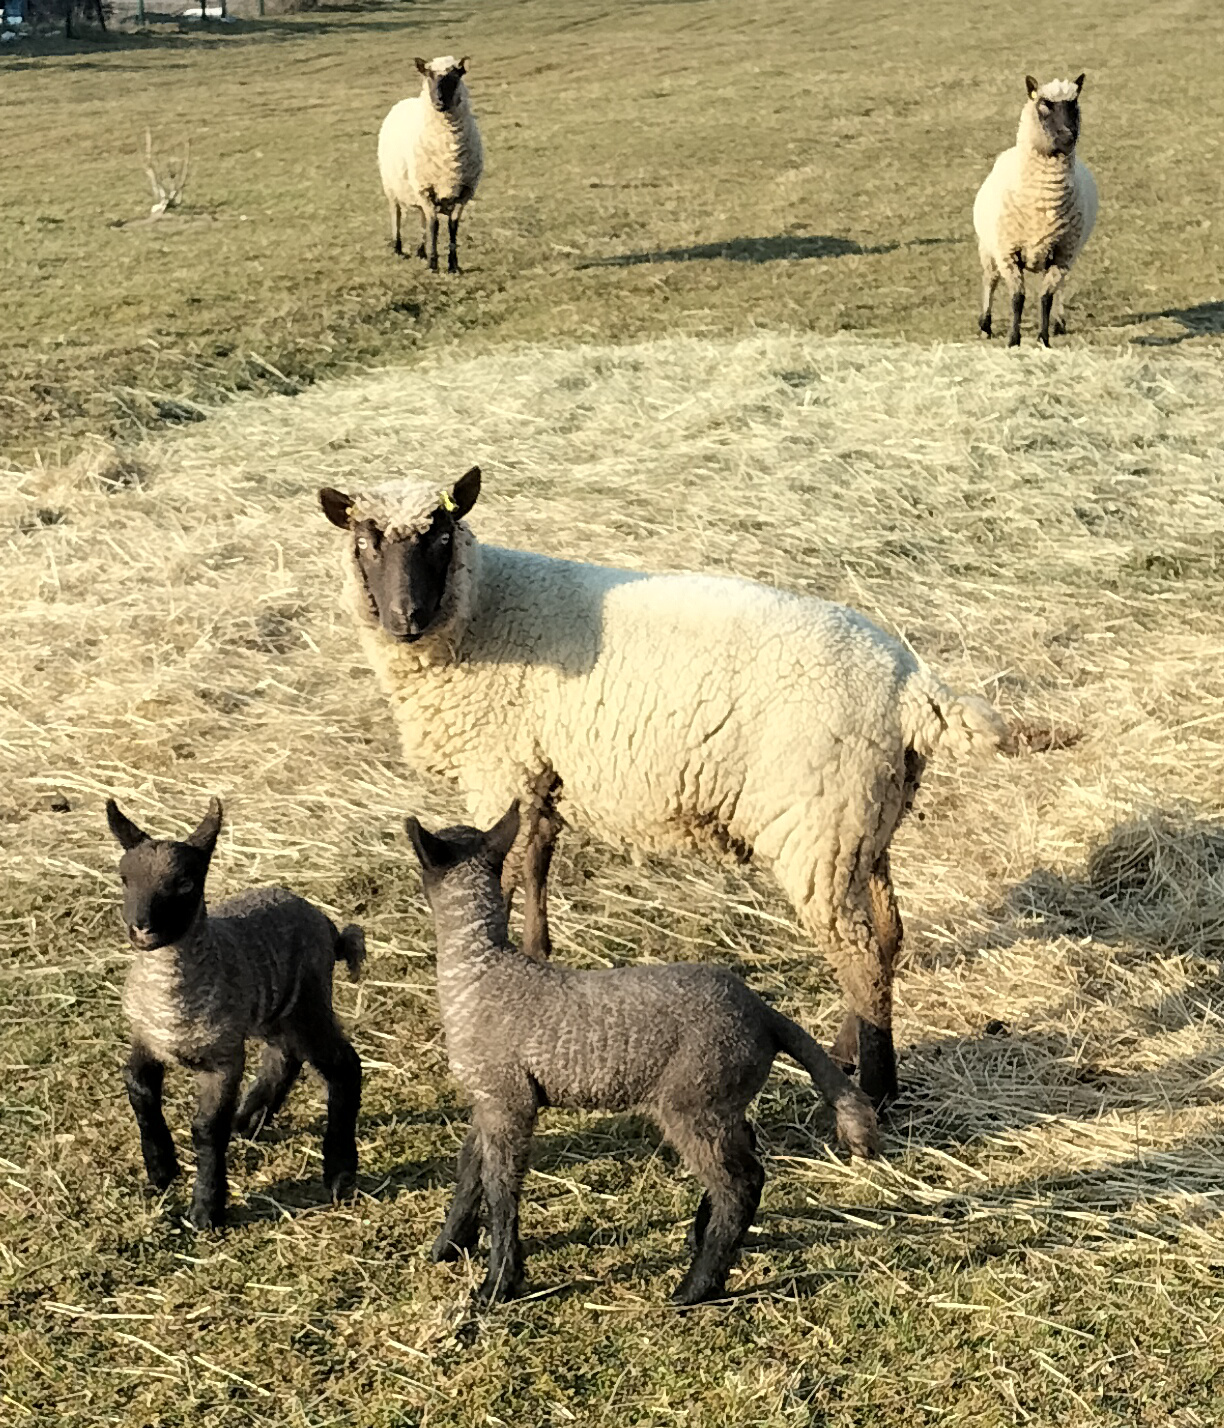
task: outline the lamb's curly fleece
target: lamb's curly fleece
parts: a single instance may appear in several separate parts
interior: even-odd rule
[[[735,578],[689,574],[647,575],[480,544],[461,521],[440,617],[417,643],[399,643],[382,632],[362,577],[351,533],[344,542],[345,600],[371,664],[393,705],[406,759],[415,769],[454,780],[465,796],[472,822],[485,827],[516,797],[529,801],[548,766],[561,778],[565,817],[606,839],[656,851],[690,846],[742,859],[752,854],[770,864],[806,926],[824,943],[855,1012],[891,1026],[891,991],[859,948],[873,940],[867,884],[917,783],[906,754],[995,752],[1007,741],[1007,727],[986,700],[953,694],[909,650],[851,609]],[[354,495],[352,522],[372,520],[391,538],[426,529],[439,503],[438,486],[405,479]]]

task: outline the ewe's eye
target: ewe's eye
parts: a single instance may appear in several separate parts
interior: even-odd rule
[[[369,543],[365,537],[358,537],[356,541],[356,546],[358,550],[367,550]]]
[[[444,546],[449,543],[451,538],[449,532],[444,532],[438,536],[437,544]]]
[[[189,878],[179,879],[175,887],[175,893],[179,896],[185,896],[190,894],[194,889],[194,883]]]

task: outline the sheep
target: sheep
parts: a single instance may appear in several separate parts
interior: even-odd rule
[[[833,1053],[846,1066],[858,1062],[862,1086],[878,1104],[897,1092],[892,1030],[892,981],[903,932],[890,877],[888,843],[917,790],[927,756],[937,751],[994,753],[1009,744],[1006,724],[984,699],[953,693],[905,647],[852,609],[736,578],[689,574],[650,575],[479,544],[464,521],[480,492],[481,470],[474,467],[448,489],[405,478],[350,495],[328,487],[318,495],[327,519],[343,530],[344,599],[368,659],[392,704],[406,760],[414,769],[458,783],[472,822],[484,825],[514,796],[525,801],[524,835],[506,867],[505,886],[525,886],[524,950],[548,956],[545,881],[562,798],[567,817],[603,838],[653,852],[689,848],[743,861],[755,856],[772,869],[807,931],[824,946],[849,1004]]]
[[[448,216],[448,273],[458,273],[457,236],[462,210],[476,192],[483,168],[483,150],[480,135],[463,78],[468,60],[446,56],[427,61],[417,57],[415,63],[423,78],[421,93],[396,103],[385,117],[379,133],[378,158],[382,184],[390,209],[394,253],[403,255],[402,227],[405,209],[419,208],[424,234],[416,255],[427,260],[430,271],[437,272],[439,212]]]
[[[1085,77],[1082,73],[1074,81],[1054,80],[1041,87],[1031,75],[1026,77],[1028,101],[1022,109],[1016,146],[1000,154],[977,194],[972,212],[983,272],[983,288],[979,330],[989,339],[992,333],[991,302],[1000,278],[1006,283],[1013,307],[1007,346],[1019,346],[1026,271],[1040,274],[1040,342],[1048,348],[1051,311],[1057,299],[1055,335],[1066,332],[1061,286],[1092,230],[1098,211],[1097,187],[1089,170],[1075,155],[1080,126],[1079,98]]]
[[[121,1001],[133,1035],[123,1078],[139,1129],[144,1163],[151,1184],[163,1191],[179,1173],[176,1150],[161,1107],[165,1066],[173,1061],[197,1072],[198,1102],[191,1133],[198,1163],[188,1221],[199,1230],[224,1224],[227,1203],[226,1152],[231,1132],[251,1137],[281,1106],[306,1060],[320,1072],[328,1087],[328,1113],[323,1145],[323,1180],[334,1201],[354,1190],[357,1159],[355,1129],[361,1094],[361,1062],[338,1024],[332,1008],[333,966],[341,958],[356,981],[364,956],[364,933],[355,923],[339,931],[321,910],[282,887],[266,887],[241,893],[210,911],[204,901],[205,882],[222,820],[222,806],[215,797],[199,826],[183,841],[153,839],[122,813],[113,798],[105,804],[109,829],[124,851],[119,861],[123,917],[135,955]],[[244,1066],[245,1041],[252,1036],[266,1042],[260,1069],[235,1112]]]
[[[459,1155],[456,1194],[431,1252],[434,1261],[453,1260],[477,1245],[482,1194],[487,1207],[491,1243],[487,1275],[476,1296],[483,1305],[516,1295],[522,1286],[524,1259],[518,1232],[518,1204],[536,1116],[541,1107],[614,1111],[639,1110],[650,1116],[705,1188],[689,1236],[693,1261],[671,1299],[684,1306],[718,1297],[759,1204],[765,1175],[745,1111],[765,1083],[776,1055],[784,1051],[802,1064],[819,1092],[834,1109],[839,1137],[853,1152],[868,1158],[878,1150],[876,1118],[870,1104],[804,1029],[766,1004],[731,973],[721,968],[689,964],[580,971],[526,957],[511,944],[499,877],[521,825],[517,801],[487,833],[461,825],[432,835],[412,816],[406,822],[435,924],[439,1000],[450,1067],[474,1101],[471,1129]]]

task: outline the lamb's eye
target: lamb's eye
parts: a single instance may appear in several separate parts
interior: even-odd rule
[[[451,538],[449,532],[444,532],[438,536],[437,544],[444,546],[449,543]]]
[[[184,878],[176,882],[175,891],[176,895],[181,896],[189,895],[193,891],[194,885],[190,879]]]

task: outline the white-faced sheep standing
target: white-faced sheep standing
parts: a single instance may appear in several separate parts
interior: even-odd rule
[[[325,514],[347,534],[341,549],[346,601],[366,654],[392,703],[406,758],[413,768],[456,781],[475,822],[485,826],[514,797],[523,801],[525,834],[506,871],[506,884],[526,883],[525,951],[547,955],[544,885],[557,821],[553,799],[562,789],[567,817],[605,838],[657,850],[695,848],[743,860],[754,855],[772,868],[805,927],[826,949],[850,1007],[834,1052],[845,1064],[858,1060],[863,1088],[878,1102],[896,1091],[891,984],[902,932],[889,874],[888,845],[932,752],[995,752],[1006,739],[1006,725],[985,700],[955,695],[906,648],[851,609],[739,579],[688,574],[648,575],[479,544],[462,520],[478,498],[481,473],[475,467],[449,489],[405,479],[347,495],[330,488],[319,492]]]
[[[1083,73],[1074,81],[1054,80],[1041,87],[1032,76],[1025,77],[1029,99],[1022,110],[1016,146],[1000,154],[975,199],[973,217],[983,271],[983,292],[979,328],[989,339],[992,330],[991,301],[1001,278],[1011,295],[1011,323],[1007,345],[1019,345],[1027,272],[1040,276],[1040,342],[1048,347],[1051,310],[1057,298],[1056,335],[1065,331],[1061,293],[1065,278],[1092,230],[1098,211],[1097,186],[1088,168],[1075,156],[1080,127],[1079,99],[1084,79]]]
[[[476,192],[484,164],[481,139],[464,80],[467,60],[446,56],[426,61],[418,57],[415,64],[423,77],[421,93],[394,104],[384,120],[379,133],[378,156],[381,179],[390,209],[393,247],[397,254],[403,254],[402,228],[406,210],[419,209],[424,237],[417,252],[437,272],[439,213],[448,218],[448,272],[458,273],[457,236],[462,211]]]
[[[836,1115],[839,1136],[853,1152],[869,1157],[877,1148],[876,1118],[868,1101],[799,1025],[769,1007],[732,974],[720,968],[692,964],[581,971],[526,957],[510,943],[500,877],[520,824],[517,804],[487,833],[461,826],[430,835],[414,817],[406,820],[435,922],[440,1007],[451,1069],[473,1098],[473,1125],[460,1154],[455,1198],[432,1250],[434,1260],[452,1260],[476,1245],[482,1197],[487,1207],[491,1242],[488,1272],[477,1298],[486,1303],[515,1295],[521,1286],[523,1254],[518,1231],[518,1202],[536,1116],[542,1107],[613,1111],[640,1110],[654,1120],[705,1189],[690,1234],[692,1264],[671,1298],[686,1305],[722,1295],[726,1277],[757,1210],[765,1176],[745,1112],[765,1082],[779,1051],[798,1059]]]
[[[197,1072],[198,1102],[192,1129],[197,1169],[189,1221],[199,1229],[223,1223],[227,1206],[226,1153],[231,1131],[251,1136],[280,1108],[306,1060],[322,1074],[328,1089],[327,1123],[323,1144],[323,1180],[334,1199],[354,1189],[357,1158],[355,1134],[362,1080],[360,1059],[338,1024],[332,1008],[333,967],[342,958],[355,981],[364,955],[363,931],[353,923],[340,932],[321,910],[285,889],[271,886],[241,893],[209,911],[204,900],[205,883],[223,812],[216,798],[198,828],[184,841],[153,840],[122,813],[112,798],[106,806],[109,827],[122,848],[123,917],[136,955],[123,992],[123,1008],[131,1024],[132,1042],[124,1079],[139,1128],[144,1162],[151,1183],[163,1190],[179,1172],[175,1147],[162,1110],[163,1070],[173,1061]],[[244,1067],[245,1042],[253,1036],[267,1043],[259,1071],[235,1113]]]

